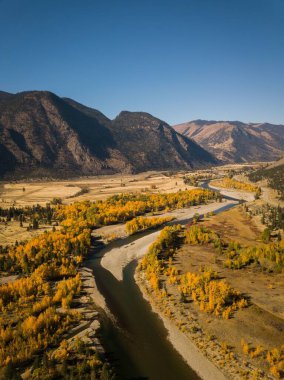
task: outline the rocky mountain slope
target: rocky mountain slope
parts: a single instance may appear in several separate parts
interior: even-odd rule
[[[0,176],[17,176],[21,175],[38,176],[61,176],[103,174],[121,172],[133,172],[150,170],[186,169],[212,166],[218,162],[213,156],[190,139],[178,133],[166,123],[146,113],[138,112],[121,112],[114,120],[110,120],[100,112],[67,98],[61,98],[50,92],[32,91],[15,94],[0,92]]]
[[[260,161],[270,161],[275,160],[282,156],[284,152],[284,125],[274,125],[266,123],[260,124],[247,124],[236,121],[232,122],[228,121],[211,121],[197,120],[191,122],[180,124],[173,127],[178,132],[193,139],[204,148],[216,156],[220,160],[225,163]]]

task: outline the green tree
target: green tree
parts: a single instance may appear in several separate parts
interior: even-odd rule
[[[262,234],[261,237],[262,241],[266,243],[268,243],[270,241],[271,233],[269,228],[265,228],[265,229]]]
[[[17,372],[11,361],[1,370],[0,375],[0,380],[20,380],[21,378],[19,374]]]

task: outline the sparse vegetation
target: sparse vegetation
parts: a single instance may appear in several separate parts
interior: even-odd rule
[[[280,165],[269,169],[265,168],[253,172],[249,175],[249,179],[254,182],[257,182],[261,180],[267,180],[268,182],[268,186],[277,191],[280,198],[280,199],[284,199],[284,165]]]
[[[72,195],[67,198],[73,198],[78,197],[82,195],[87,194],[89,191],[90,190],[86,187],[84,187],[79,190],[79,191]]]
[[[256,186],[246,183],[234,179],[232,178],[226,177],[219,180],[215,180],[211,182],[212,185],[218,187],[233,189],[241,190],[251,192],[255,192],[259,196],[261,192],[260,188]]]
[[[266,361],[269,367],[269,371],[273,378],[278,379],[282,379],[284,375],[284,346],[279,348],[265,349],[260,344],[254,347],[247,342],[242,338],[241,343],[243,353],[251,358],[261,358],[262,361]]]
[[[254,207],[249,207],[245,205],[245,211],[251,216],[260,216],[262,224],[263,224],[268,227],[270,231],[280,230],[284,230],[284,208],[279,206],[277,207],[273,206],[269,204],[265,204],[265,205]]]
[[[195,175],[193,174],[189,176],[185,176],[184,175],[183,180],[186,185],[195,186],[197,187],[199,183],[199,182],[208,180],[214,178],[214,174],[205,174]]]
[[[165,227],[157,239],[151,246],[146,256],[140,261],[138,270],[143,271],[153,290],[160,292],[164,295],[164,290],[161,286],[161,282],[160,277],[162,273],[168,276],[170,284],[177,284],[183,300],[189,296],[193,301],[197,303],[201,311],[213,314],[227,319],[231,317],[233,312],[240,308],[247,307],[247,301],[242,297],[240,293],[231,288],[225,281],[219,279],[217,274],[209,270],[198,273],[187,273],[180,276],[176,269],[172,264],[172,258],[174,254],[177,242],[180,240],[197,244],[204,244],[215,241],[218,237],[204,230],[194,226],[184,233],[181,233],[181,225],[170,227]]]
[[[237,242],[232,241],[228,243],[224,242],[215,232],[203,226],[199,226],[193,225],[185,232],[186,242],[189,244],[195,245],[210,244],[217,249],[219,253],[227,256],[227,258],[224,262],[225,267],[233,269],[240,269],[251,264],[258,264],[260,267],[269,271],[282,272],[284,269],[284,239],[278,241],[270,242],[270,233],[267,228],[264,232],[262,238],[265,244],[256,246],[243,247]]]

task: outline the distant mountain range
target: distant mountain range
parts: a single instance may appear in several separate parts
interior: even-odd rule
[[[122,111],[113,121],[109,119],[99,111],[85,106],[71,99],[59,97],[52,93],[44,91],[32,91],[13,94],[0,92],[0,177],[42,176],[63,177],[79,175],[109,174],[121,172],[129,173],[150,170],[167,170],[200,168],[215,165],[219,162],[214,156],[189,138],[178,133],[166,123],[146,113]]]
[[[247,124],[236,121],[214,121],[197,120],[173,126],[176,131],[194,140],[204,148],[216,156],[222,163],[238,163],[256,161],[270,161],[279,159],[284,153],[284,125],[276,125],[265,123],[261,124],[253,123]]]

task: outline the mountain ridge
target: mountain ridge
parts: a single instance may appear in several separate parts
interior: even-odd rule
[[[213,154],[223,163],[236,163],[256,161],[274,161],[281,157],[284,153],[284,125],[278,125],[267,123],[245,123],[238,121],[211,121],[201,119],[172,126],[176,131],[194,140],[205,149]]]
[[[139,112],[122,111],[115,119],[111,120],[98,110],[83,105],[72,99],[59,97],[48,91],[27,91],[15,94],[0,95],[0,162],[0,176],[44,176],[66,176],[108,174],[123,172],[127,173],[150,170],[190,169],[210,166],[218,163],[215,157],[199,146],[193,141],[179,134],[165,122],[147,113]]]

